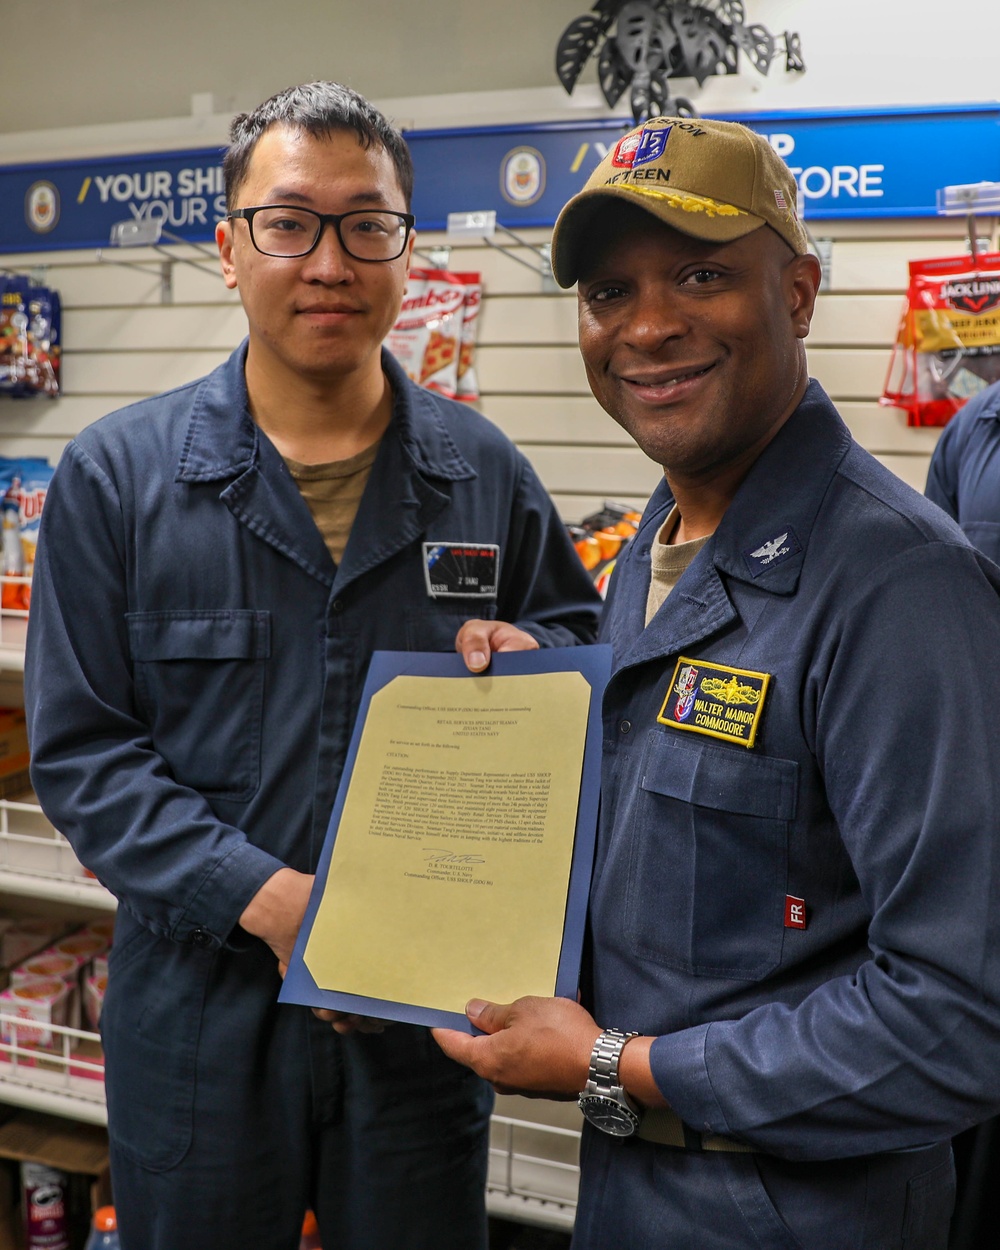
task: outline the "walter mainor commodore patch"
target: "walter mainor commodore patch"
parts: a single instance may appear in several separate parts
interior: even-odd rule
[[[658,722],[680,729],[740,743],[750,749],[754,744],[770,678],[770,674],[748,671],[681,656],[678,660],[664,703],[657,718]]]

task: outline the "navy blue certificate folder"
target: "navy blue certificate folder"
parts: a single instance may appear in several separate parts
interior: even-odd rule
[[[280,995],[280,1001],[432,1027],[448,1027],[476,1033],[465,1014],[418,1002],[394,1001],[318,985],[305,961],[306,948],[328,883],[336,840],[359,752],[362,735],[373,697],[397,677],[425,677],[470,682],[476,681],[458,654],[403,652],[375,652],[371,661],[345,766],[318,865],[314,887]],[[611,672],[611,647],[596,645],[493,654],[488,674],[497,677],[558,673],[580,673],[589,688],[589,706],[584,741],[576,820],[557,969],[552,994],[576,999],[595,844],[599,796],[602,733],[601,708],[603,691]],[[482,995],[482,988],[473,983],[454,987],[470,997]],[[325,974],[324,981],[337,979]]]

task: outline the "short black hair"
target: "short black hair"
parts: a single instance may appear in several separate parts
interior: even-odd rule
[[[230,144],[223,158],[223,167],[227,208],[233,209],[238,191],[246,179],[254,150],[261,137],[273,126],[282,125],[303,130],[314,137],[324,138],[336,131],[347,130],[354,131],[362,148],[381,146],[391,158],[404,199],[406,210],[410,208],[413,190],[413,167],[411,155],[403,137],[365,98],[350,88],[334,82],[317,81],[283,90],[257,106],[252,112],[236,115],[230,126]]]

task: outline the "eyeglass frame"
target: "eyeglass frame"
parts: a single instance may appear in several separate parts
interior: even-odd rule
[[[377,208],[351,210],[342,214],[323,214],[300,205],[276,204],[266,204],[233,210],[225,214],[228,221],[239,218],[246,221],[251,243],[259,253],[276,259],[301,259],[311,254],[318,247],[327,224],[332,224],[339,244],[345,253],[353,259],[368,263],[387,263],[399,259],[404,253],[417,219],[413,214],[392,210]],[[253,218],[259,211],[282,208],[297,212],[308,212],[319,220],[319,228],[313,244],[304,252],[293,254],[277,254],[264,251],[256,242],[253,227]],[[406,228],[400,250],[395,256],[384,258],[361,257],[352,252],[344,241],[341,230],[341,222],[346,218],[367,213],[383,213],[400,219]]]

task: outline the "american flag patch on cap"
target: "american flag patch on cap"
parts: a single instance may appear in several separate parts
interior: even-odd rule
[[[787,202],[781,190],[776,189],[773,191],[775,202],[779,210],[786,211],[788,207]]]

